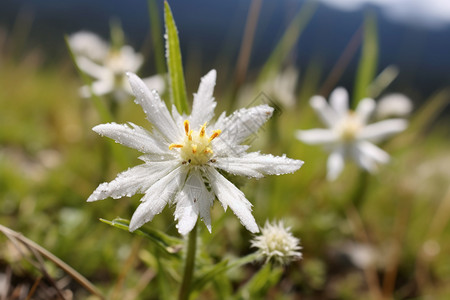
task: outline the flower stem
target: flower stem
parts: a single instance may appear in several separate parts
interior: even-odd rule
[[[196,243],[197,239],[197,223],[189,234],[188,239],[188,246],[186,258],[185,262],[185,266],[182,284],[180,289],[179,296],[179,300],[185,300],[189,299],[190,291],[190,286],[193,276],[194,267],[195,263]]]

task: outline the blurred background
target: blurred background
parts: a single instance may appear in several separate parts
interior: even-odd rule
[[[262,90],[279,111],[261,131],[253,145],[255,150],[305,160],[305,165],[295,174],[258,180],[232,178],[254,205],[254,215],[260,226],[267,220],[283,219],[301,240],[303,260],[276,271],[258,289],[248,285],[261,268],[259,264],[249,264],[240,270],[226,273],[225,281],[207,285],[200,299],[282,299],[421,299],[424,294],[433,299],[450,299],[450,189],[450,149],[448,107],[450,96],[450,3],[446,0],[239,0],[217,1],[192,0],[170,2],[179,33],[188,95],[197,90],[200,77],[213,67],[218,73],[218,82],[214,94],[218,102],[216,113],[268,101],[257,97]],[[163,37],[163,0],[0,0],[0,224],[21,233],[53,253],[89,279],[109,299],[161,299],[178,289],[180,267],[161,255],[153,243],[102,223],[98,219],[130,218],[141,196],[115,200],[110,199],[87,204],[86,200],[99,183],[111,180],[120,172],[139,163],[138,152],[110,142],[91,131],[92,127],[105,121],[98,106],[114,107],[114,122],[121,123],[129,121],[150,128],[141,108],[130,100],[114,104],[109,97],[82,98],[79,89],[84,83],[71,58],[64,37],[79,31],[91,31],[110,41],[111,24],[121,24],[127,43],[144,55],[144,66],[138,71],[141,78],[163,72],[157,66],[163,61],[162,54],[158,58],[156,36]],[[295,130],[323,127],[307,102],[315,93],[327,97],[336,86],[344,86],[353,96],[361,66],[374,66],[374,77],[384,74],[376,99],[391,93],[403,93],[415,104],[407,131],[380,145],[393,157],[389,165],[380,166],[378,174],[367,176],[350,163],[335,183],[326,181],[327,153],[318,147],[305,145],[293,138]],[[26,299],[35,284],[37,288],[33,299],[57,299],[50,278],[56,278],[69,299],[87,299],[91,293],[55,264],[46,260],[46,277],[35,257],[0,234],[0,299]],[[249,244],[251,236],[229,210],[226,214],[217,202],[212,211],[213,233],[201,230],[202,262],[209,266],[229,258],[237,258],[253,252]],[[167,208],[147,226],[177,237],[172,208]],[[300,74],[274,79],[267,74],[283,72],[291,67]],[[363,198],[355,209],[353,201],[359,195]],[[369,40],[370,55],[362,55]],[[170,271],[160,273],[162,265]],[[170,98],[165,90],[163,99]]]
[[[437,89],[447,85],[450,79],[450,43],[448,37],[450,33],[450,6],[446,0],[321,0],[308,2],[316,3],[313,14],[292,53],[294,62],[302,71],[312,61],[320,61],[322,78],[326,77],[357,33],[368,13],[376,14],[379,33],[379,71],[392,64],[399,68],[400,73],[396,83],[408,94],[414,94],[414,99],[424,99]],[[26,40],[19,46],[39,48],[46,53],[50,62],[67,58],[63,35],[82,30],[90,30],[108,39],[111,17],[120,20],[129,43],[138,48],[142,47],[149,35],[149,22],[147,0],[136,0],[131,4],[120,0],[74,1],[42,0],[4,0],[1,5],[0,26]],[[236,61],[242,40],[251,1],[232,0],[227,2],[194,0],[189,2],[175,1],[171,4],[179,28],[182,50],[186,57],[197,56],[204,69],[224,67],[219,63],[227,58]],[[280,1],[262,1],[256,28],[249,70],[256,70],[265,62],[293,18],[305,1],[301,0],[284,0]],[[353,83],[358,59],[357,53],[352,58],[339,83],[348,87]],[[162,21],[162,5],[159,5],[159,14]]]

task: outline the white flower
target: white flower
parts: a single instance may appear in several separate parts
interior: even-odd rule
[[[348,92],[343,88],[337,88],[330,94],[330,106],[322,96],[314,96],[309,103],[329,129],[322,129],[300,130],[295,134],[297,138],[307,144],[323,144],[331,153],[328,159],[327,166],[327,176],[328,180],[333,180],[337,178],[343,169],[345,159],[350,157],[361,167],[370,172],[374,172],[378,169],[376,163],[387,163],[390,158],[386,152],[373,144],[373,142],[381,141],[394,134],[405,130],[407,126],[407,121],[403,119],[388,119],[370,124],[368,122],[375,109],[375,100],[368,98],[362,99],[355,111],[349,110],[348,99]]]
[[[194,96],[192,112],[190,116],[181,116],[173,106],[171,114],[155,90],[149,91],[144,82],[132,73],[128,73],[129,81],[136,98],[136,103],[140,104],[153,127],[152,133],[132,123],[124,125],[114,123],[98,125],[93,130],[98,133],[114,139],[119,143],[138,150],[144,154],[139,158],[145,163],[121,173],[111,183],[102,183],[93,193],[87,201],[101,200],[108,197],[117,198],[141,193],[145,194],[142,199],[130,222],[130,231],[134,231],[160,213],[167,204],[174,204],[178,231],[184,235],[191,231],[200,215],[210,232],[211,230],[210,209],[216,196],[225,210],[229,206],[247,229],[252,232],[259,232],[258,227],[251,213],[251,203],[245,198],[244,194],[222,175],[217,169],[237,175],[260,178],[266,175],[292,173],[301,167],[303,161],[263,154],[257,152],[247,153],[248,146],[240,144],[257,131],[272,115],[273,108],[265,105],[241,109],[226,117],[224,112],[216,122],[212,121],[216,104],[213,95],[217,71],[213,70],[202,78],[198,91]]]
[[[299,246],[300,240],[292,235],[290,227],[285,227],[283,221],[275,222],[272,224],[266,221],[265,225],[261,230],[261,234],[254,237],[254,238],[251,242],[252,247],[257,248],[257,252],[260,256],[263,259],[267,262],[272,259],[276,262],[284,265],[294,260],[302,259],[302,254],[299,250],[302,248]]]
[[[284,106],[290,108],[294,106],[296,102],[295,88],[296,88],[299,76],[298,70],[293,67],[289,67],[282,72],[275,75],[269,80],[264,83],[262,90],[266,92],[273,97],[278,101]]]
[[[81,95],[86,98],[91,96],[91,92],[98,96],[112,94],[116,100],[120,101],[128,98],[132,93],[131,88],[126,77],[126,72],[137,72],[143,63],[143,56],[135,52],[132,47],[125,45],[118,49],[112,47],[95,34],[88,32],[79,32],[70,36],[68,40],[69,45],[75,57],[76,63],[80,70],[93,77],[94,81],[91,86],[83,86],[80,90]],[[147,85],[152,87],[160,92],[164,90],[164,79],[158,75],[144,79]]]

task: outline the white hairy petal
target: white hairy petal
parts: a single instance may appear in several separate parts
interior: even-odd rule
[[[155,91],[150,91],[145,84],[139,77],[132,73],[127,73],[132,90],[136,98],[135,102],[141,105],[150,122],[167,140],[170,143],[181,140],[183,136],[182,128],[179,128],[175,123],[164,102],[159,97],[158,93]]]
[[[223,151],[230,152],[229,148],[239,144],[249,137],[252,134],[256,133],[259,128],[271,117],[274,109],[267,105],[261,105],[251,108],[244,108],[234,112],[233,114],[220,120],[215,124],[216,128],[223,131],[217,139],[220,143],[216,142],[215,149],[218,153],[222,153]]]
[[[205,223],[209,231],[211,232],[211,225],[210,210],[215,196],[210,192],[206,188],[201,175],[198,171],[192,171],[189,175],[182,190],[177,194],[176,201],[175,220],[179,220],[177,227],[180,234],[185,235],[191,231],[197,221],[199,213]]]
[[[197,129],[206,122],[210,121],[214,115],[214,110],[216,106],[216,103],[213,96],[214,87],[216,82],[216,71],[213,69],[207,74],[202,78],[197,92],[194,96],[192,112],[190,119],[192,129]]]
[[[244,194],[229,181],[213,168],[205,168],[206,173],[212,188],[218,199],[221,203],[225,210],[229,206],[240,221],[250,232],[255,233],[260,231],[256,223],[254,218],[251,213],[251,203],[246,199]]]
[[[232,174],[237,175],[260,178],[266,175],[278,175],[292,173],[298,170],[303,165],[303,161],[287,158],[285,155],[281,156],[274,156],[270,154],[264,155],[257,152],[252,152],[239,157],[230,157],[218,158],[214,164],[215,167],[222,169]]]
[[[160,214],[170,200],[174,198],[182,185],[186,177],[187,171],[184,167],[179,167],[160,179],[155,183],[146,191],[145,196],[141,199],[142,203],[138,207],[134,213],[130,222],[129,230],[133,231],[145,224],[153,219],[155,215]]]
[[[144,193],[148,188],[162,177],[166,175],[177,167],[180,163],[177,161],[165,161],[163,162],[155,162],[151,164],[144,164],[136,166],[118,174],[114,180],[108,183],[104,183],[100,184],[87,200],[89,202],[100,200],[110,197],[117,199],[125,196],[129,197],[137,193]]]
[[[168,151],[167,144],[160,140],[154,138],[148,131],[141,127],[130,122],[131,123],[125,124],[119,124],[115,123],[101,124],[94,127],[93,130],[102,136],[106,136],[113,139],[117,142],[128,147],[135,149],[143,153],[164,154]]]

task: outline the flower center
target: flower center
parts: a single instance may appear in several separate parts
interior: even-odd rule
[[[347,117],[343,119],[337,128],[342,140],[349,141],[351,141],[355,139],[357,134],[361,130],[362,126],[362,124],[360,120],[356,114],[352,111],[350,111]]]
[[[184,163],[189,163],[197,165],[205,164],[212,158],[213,152],[210,146],[211,141],[217,137],[221,134],[221,130],[214,130],[211,136],[206,136],[205,131],[206,127],[206,123],[201,126],[199,131],[194,131],[190,129],[189,123],[188,119],[184,121],[185,136],[183,142],[179,144],[169,144],[169,150],[175,148],[179,148],[180,156]]]

